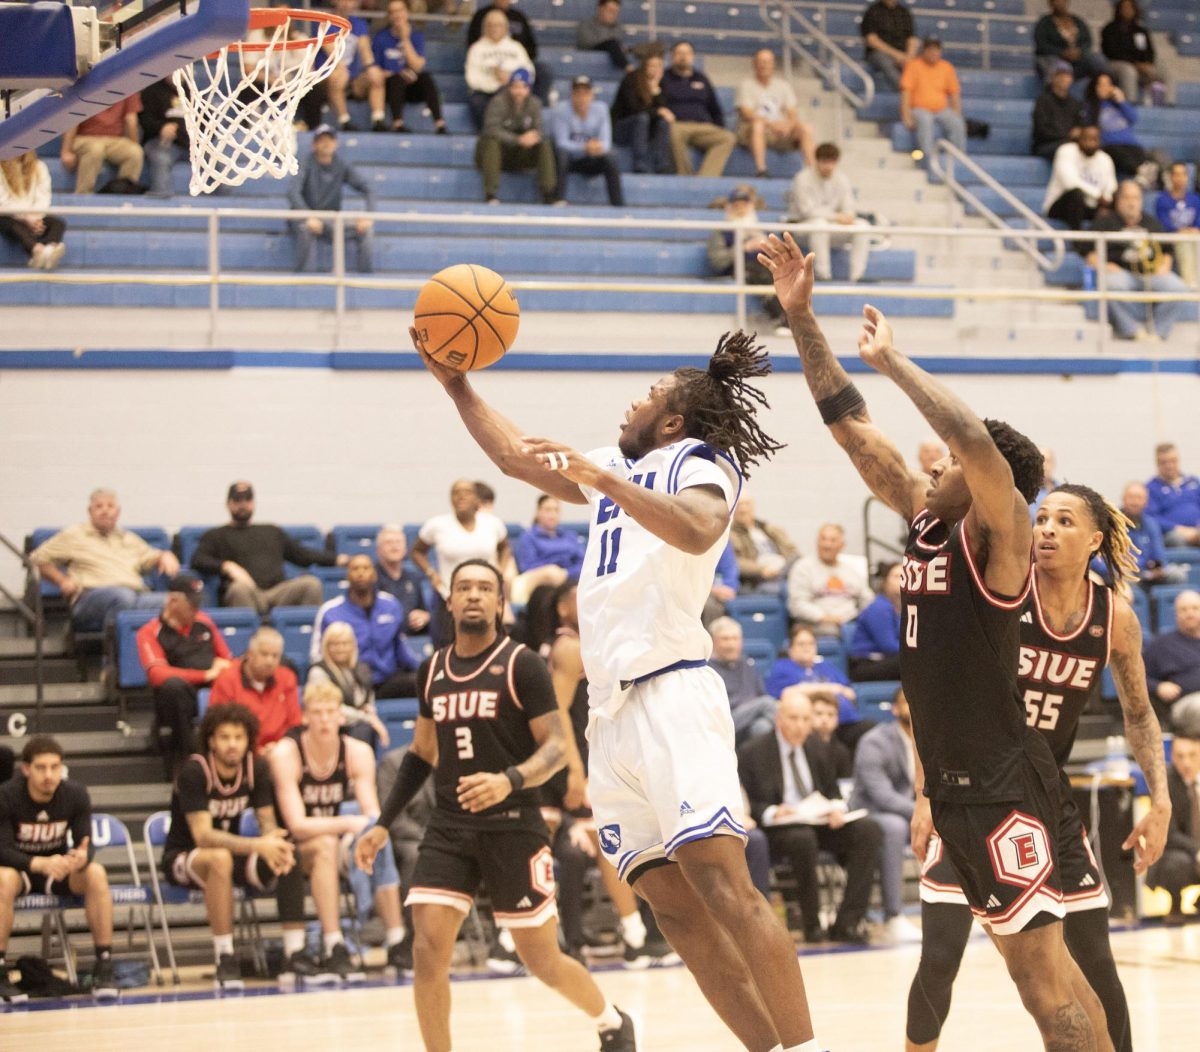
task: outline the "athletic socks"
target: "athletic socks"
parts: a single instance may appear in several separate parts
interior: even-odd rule
[[[338,931],[323,933],[323,941],[324,953],[328,958],[334,947],[343,942],[344,940],[342,933],[339,929]]]
[[[516,952],[515,942],[508,928],[501,928],[498,933],[497,940],[501,947],[508,952],[515,954]]]
[[[632,913],[619,919],[623,938],[626,944],[634,949],[639,949],[643,947],[646,941],[647,931],[639,912],[635,909]]]
[[[285,956],[290,958],[295,953],[303,952],[305,948],[305,932],[303,928],[283,928],[283,941]]]
[[[383,110],[371,111],[371,120],[374,122],[380,122],[384,120],[385,114]]]
[[[596,1017],[592,1017],[592,1021],[600,1032],[609,1030],[618,1029],[622,1026],[623,1020],[618,1010],[610,1003],[606,1003],[605,1007],[602,1013]]]
[[[390,948],[403,942],[406,935],[406,930],[404,926],[399,926],[394,928],[388,928],[385,933],[385,948]]]
[[[111,958],[112,954],[112,949],[111,945],[100,946],[95,944],[94,948],[96,960],[106,960]]]
[[[234,942],[232,934],[213,936],[214,954],[218,963],[223,955],[232,955],[234,951]]]

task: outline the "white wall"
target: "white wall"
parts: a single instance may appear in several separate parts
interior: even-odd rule
[[[502,478],[467,437],[448,399],[426,374],[415,372],[373,373],[247,368],[225,372],[2,372],[0,381],[0,531],[17,541],[33,527],[81,520],[89,490],[103,484],[120,492],[126,523],[168,526],[223,521],[225,488],[232,479],[246,476],[256,484],[260,520],[284,523],[314,522],[325,529],[339,522],[418,521],[446,508],[449,483],[457,476],[489,479],[499,491],[499,511],[507,520],[526,520],[534,500],[524,485]],[[1200,472],[1200,381],[1196,377],[1126,374],[1102,378],[954,376],[947,381],[983,415],[1002,417],[1058,452],[1059,474],[1117,495],[1126,479],[1153,474],[1152,444],[1167,437],[1181,444],[1185,467]],[[766,430],[789,446],[750,482],[764,516],[787,527],[806,551],[819,523],[829,518],[847,523],[851,546],[861,544],[861,507],[866,492],[820,423],[801,376],[788,374],[764,381],[773,408],[763,417]],[[584,449],[614,442],[624,409],[656,379],[651,373],[485,373],[475,381],[480,392],[524,428]],[[929,430],[899,392],[876,376],[857,380],[876,418],[909,456]],[[12,583],[16,563],[0,555],[0,579]]]

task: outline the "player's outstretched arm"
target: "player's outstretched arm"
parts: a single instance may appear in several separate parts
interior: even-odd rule
[[[789,233],[781,239],[772,234],[757,259],[773,273],[775,293],[786,313],[810,392],[833,437],[846,452],[865,483],[880,500],[910,521],[922,506],[928,478],[909,469],[895,444],[872,422],[865,403],[827,343],[812,309],[814,255],[804,256]]]
[[[478,445],[505,475],[519,479],[563,501],[576,504],[588,503],[576,483],[547,467],[540,461],[522,454],[522,432],[518,427],[481,399],[471,385],[465,373],[444,366],[426,353],[415,328],[410,328],[409,332],[414,346],[429,371],[439,382],[453,401],[467,429]]]
[[[1161,729],[1149,697],[1142,655],[1142,628],[1134,612],[1126,599],[1113,594],[1114,609],[1110,661],[1124,718],[1126,737],[1146,780],[1152,809],[1134,826],[1122,849],[1135,851],[1135,872],[1143,873],[1162,856],[1172,811],[1167,782]]]

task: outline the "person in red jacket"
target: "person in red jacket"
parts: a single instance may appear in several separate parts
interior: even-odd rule
[[[198,713],[198,690],[215,680],[232,662],[229,649],[222,634],[206,614],[199,610],[203,595],[203,582],[198,575],[184,571],[171,578],[161,615],[147,622],[137,633],[137,650],[152,692],[155,711],[155,737],[162,755],[166,780],[171,781],[180,763],[194,751],[193,725]]]
[[[289,729],[300,725],[302,721],[296,673],[282,664],[283,640],[279,631],[263,625],[251,638],[244,656],[232,662],[214,681],[209,706],[232,702],[244,705],[254,713],[260,724],[256,747],[258,755],[269,756],[275,745]]]

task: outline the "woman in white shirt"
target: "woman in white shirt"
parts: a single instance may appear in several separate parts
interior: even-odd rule
[[[0,215],[0,235],[21,245],[29,256],[30,268],[52,270],[59,264],[65,252],[65,246],[62,241],[65,225],[61,219],[47,214],[51,198],[51,183],[48,167],[31,151],[13,159],[0,161],[0,209],[16,209],[16,214]]]
[[[467,49],[465,60],[465,78],[470,89],[469,108],[477,128],[482,130],[484,113],[491,98],[507,85],[513,72],[518,69],[525,69],[533,78],[535,71],[534,64],[522,44],[510,36],[508,18],[502,9],[495,8],[485,16],[482,26],[482,36]]]

